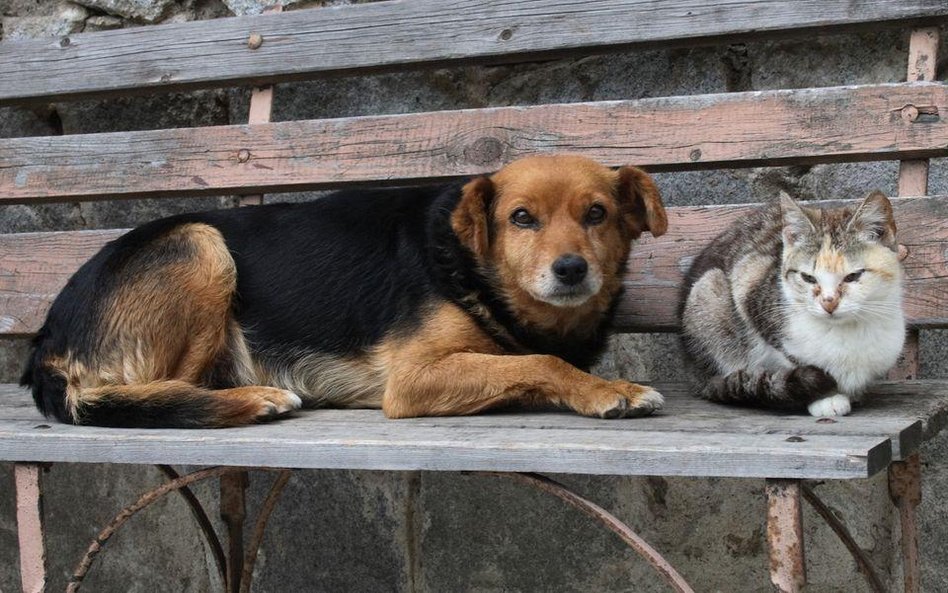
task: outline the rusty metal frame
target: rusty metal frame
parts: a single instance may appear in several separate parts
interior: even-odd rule
[[[291,471],[270,468],[212,467],[190,473],[182,476],[169,466],[159,466],[169,480],[144,493],[136,502],[126,507],[100,531],[77,565],[66,589],[67,593],[77,593],[95,558],[115,532],[133,516],[172,491],[183,492],[190,484],[213,477],[220,477],[222,485],[233,483],[238,485],[239,497],[225,500],[224,496],[232,496],[232,491],[228,492],[228,486],[222,486],[222,516],[228,503],[232,505],[228,511],[233,510],[234,500],[241,506],[238,516],[241,529],[234,533],[235,523],[227,523],[231,533],[230,552],[239,551],[240,557],[224,558],[223,548],[200,502],[189,489],[183,496],[209,544],[228,591],[248,592],[254,561],[268,521],[283,489],[291,475]],[[242,527],[244,516],[244,491],[246,487],[247,473],[251,468],[271,473],[279,473],[258,517],[251,546],[245,559],[243,551]],[[41,592],[45,583],[45,576],[40,587],[28,589],[24,583],[24,591]],[[250,574],[244,586],[243,576]]]
[[[209,546],[226,591],[236,593],[250,593],[254,566],[265,534],[267,523],[292,475],[292,470],[268,468],[212,467],[182,475],[169,466],[159,465],[168,481],[146,492],[134,503],[125,508],[100,532],[78,564],[66,589],[67,593],[77,593],[95,558],[114,533],[130,518],[170,492],[179,492],[187,504]],[[886,589],[865,552],[861,549],[843,524],[803,480],[768,479],[765,486],[768,502],[767,525],[771,579],[777,591],[791,593],[803,592],[806,587],[806,576],[801,499],[805,499],[836,534],[852,555],[873,593],[881,593]],[[47,463],[15,463],[15,475],[22,590],[27,593],[43,593],[46,584],[45,551],[40,477]],[[694,593],[693,589],[668,561],[628,526],[606,510],[552,479],[532,473],[490,472],[471,472],[494,477],[508,478],[555,496],[602,524],[646,560],[677,593]],[[905,593],[919,593],[919,564],[916,510],[921,500],[921,466],[918,453],[894,463],[888,469],[888,488],[892,500],[899,510]],[[230,555],[225,555],[220,540],[200,502],[189,488],[189,484],[213,477],[221,477],[221,511],[230,535]],[[251,468],[277,474],[259,510],[249,545],[244,549],[245,490]]]
[[[921,467],[919,454],[915,453],[904,460],[892,463],[888,469],[888,486],[891,499],[898,509],[901,535],[900,541],[903,570],[903,584],[905,593],[920,593],[920,571],[916,507],[921,503]]]
[[[239,582],[239,593],[249,593],[253,578],[253,571],[259,549],[262,544],[268,521],[281,496],[284,489],[292,475],[292,470],[282,470],[275,479],[259,511],[252,536],[243,558],[243,564]]]
[[[146,492],[134,503],[125,508],[111,521],[99,533],[77,565],[66,589],[67,593],[77,593],[95,558],[114,533],[129,519],[137,513],[169,493],[195,482],[209,478],[244,471],[244,468],[222,467],[213,467],[196,471],[166,482]]]
[[[807,484],[802,484],[802,497],[811,505],[818,514],[836,534],[854,558],[857,564],[858,570],[862,573],[873,593],[885,593],[886,589],[866,553],[856,542],[845,526],[822,501]]]
[[[219,538],[203,506],[188,486],[181,486],[177,491],[188,506],[192,515],[197,522],[202,533],[209,547],[222,583],[226,581],[226,557]],[[181,475],[169,465],[157,465],[156,467],[171,481],[180,479]]]
[[[666,583],[679,593],[694,593],[693,589],[681,575],[663,556],[636,533],[629,526],[601,507],[577,494],[562,484],[544,476],[535,473],[477,472],[484,475],[508,478],[530,486],[557,497],[599,522],[619,537],[654,568]]]

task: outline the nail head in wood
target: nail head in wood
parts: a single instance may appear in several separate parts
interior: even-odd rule
[[[237,155],[238,162],[245,163],[249,161],[251,155],[249,150],[245,149],[240,149]]]
[[[248,49],[255,50],[262,46],[263,38],[261,34],[257,33],[252,33],[248,39]]]
[[[912,105],[908,105],[903,107],[901,111],[901,116],[904,121],[909,122],[913,122],[917,120],[919,115],[919,111],[918,108]]]

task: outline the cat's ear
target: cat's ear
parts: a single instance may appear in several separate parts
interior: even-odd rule
[[[891,204],[887,197],[879,191],[872,191],[864,200],[854,213],[846,228],[847,232],[858,233],[863,240],[878,242],[893,250],[897,249],[896,236],[896,227]]]
[[[796,244],[803,235],[815,233],[816,229],[811,220],[802,207],[797,204],[787,193],[781,191],[779,199],[783,223],[783,230],[782,235],[785,246],[792,246]]]

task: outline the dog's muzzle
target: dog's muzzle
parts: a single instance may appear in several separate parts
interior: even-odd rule
[[[588,267],[587,261],[581,256],[574,254],[566,254],[555,260],[551,267],[554,275],[558,281],[567,286],[573,286],[577,285],[583,281],[587,275]]]

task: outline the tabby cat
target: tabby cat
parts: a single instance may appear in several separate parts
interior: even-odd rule
[[[819,209],[800,206],[787,195],[740,220],[716,238],[694,261],[685,279],[680,312],[683,346],[693,365],[699,395],[712,401],[771,408],[806,409],[814,416],[846,415],[851,410],[851,399],[858,398],[872,381],[884,375],[896,362],[904,343],[905,325],[901,306],[902,276],[891,204],[883,194],[874,191],[856,208]]]

